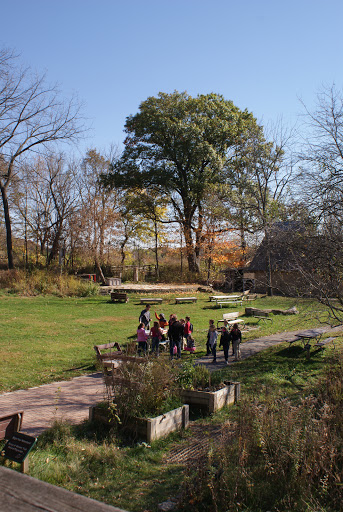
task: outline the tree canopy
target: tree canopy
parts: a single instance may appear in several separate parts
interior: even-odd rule
[[[246,110],[242,111],[230,101],[226,100],[220,95],[214,93],[192,97],[185,92],[180,93],[176,91],[171,94],[161,93],[156,97],[150,97],[141,103],[138,113],[127,118],[125,128],[127,134],[124,151],[121,158],[112,166],[112,172],[105,180],[108,185],[125,189],[139,188],[146,189],[157,189],[168,194],[175,214],[173,219],[181,224],[184,233],[187,251],[188,264],[191,271],[198,271],[198,258],[202,227],[202,204],[205,193],[209,185],[223,182],[225,178],[224,166],[229,148],[239,143],[240,137],[256,121],[251,113]]]

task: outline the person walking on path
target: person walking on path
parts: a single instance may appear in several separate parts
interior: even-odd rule
[[[234,324],[232,329],[230,332],[230,337],[232,341],[233,350],[234,354],[235,360],[236,361],[241,359],[240,348],[240,344],[242,340],[242,337],[241,332],[239,329],[238,324]]]
[[[139,318],[139,322],[144,324],[144,328],[147,330],[149,330],[150,326],[150,307],[151,307],[148,303],[145,308],[140,314]]]
[[[184,331],[184,327],[181,322],[177,320],[177,315],[172,315],[170,316],[168,336],[170,341],[170,355],[171,361],[175,355],[180,359],[181,357],[181,347],[183,336]],[[176,347],[176,354],[174,353],[174,347]]]
[[[228,364],[229,348],[230,344],[231,336],[226,327],[224,326],[222,329],[222,333],[221,335],[219,347],[223,346],[224,355],[225,363]]]
[[[211,325],[209,331],[209,344],[213,357],[213,361],[212,361],[215,365],[216,361],[216,347],[217,343],[218,333],[216,330],[215,325]]]

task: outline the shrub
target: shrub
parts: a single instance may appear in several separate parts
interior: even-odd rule
[[[109,401],[116,404],[116,410],[122,424],[125,424],[131,417],[143,417],[159,415],[181,405],[179,389],[176,383],[175,377],[170,363],[159,359],[152,359],[145,362],[128,362],[123,364],[119,367],[118,374],[114,376],[113,383],[107,386],[108,397]]]
[[[223,379],[222,375],[220,371],[210,373],[210,370],[203,365],[194,365],[192,360],[186,362],[181,364],[177,371],[176,379],[180,387],[186,389],[208,389],[212,390],[217,389],[224,386]]]

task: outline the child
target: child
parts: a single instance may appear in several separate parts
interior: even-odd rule
[[[216,343],[217,345],[218,332],[217,332],[214,324],[210,326],[209,333],[209,345],[211,349],[211,352],[213,356],[213,363],[216,364]]]
[[[187,345],[185,349],[185,351],[190,351],[188,352],[194,353],[195,351],[195,341],[194,339],[190,334],[187,340]]]
[[[159,325],[162,329],[166,329],[168,326],[168,322],[165,318],[164,314],[162,312],[159,316],[155,311],[155,316],[159,323]]]
[[[190,335],[191,336],[192,335],[193,327],[191,323],[190,322],[190,317],[188,316],[185,317],[184,333],[184,337],[185,337],[187,341]]]
[[[207,335],[206,350],[206,354],[207,356],[211,354],[210,345],[209,346],[210,330],[211,326],[214,326],[214,321],[215,320],[211,319],[209,321],[209,329]]]
[[[143,349],[144,356],[145,354],[146,356],[147,348],[147,343],[148,335],[146,332],[144,328],[144,324],[141,322],[138,327],[137,330],[138,351],[139,355]]]
[[[159,326],[159,324],[156,320],[150,332],[150,335],[152,339],[152,347],[151,351],[152,353],[156,351],[157,357],[159,354],[159,342],[161,341],[162,337],[162,330]]]

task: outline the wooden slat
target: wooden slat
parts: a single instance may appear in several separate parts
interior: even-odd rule
[[[0,511],[33,512],[125,512],[122,510],[88,498],[33,478],[13,470],[4,467],[0,467]]]
[[[19,411],[12,413],[0,417],[0,440],[9,439],[14,433],[19,431],[21,428],[23,415],[23,411]]]

